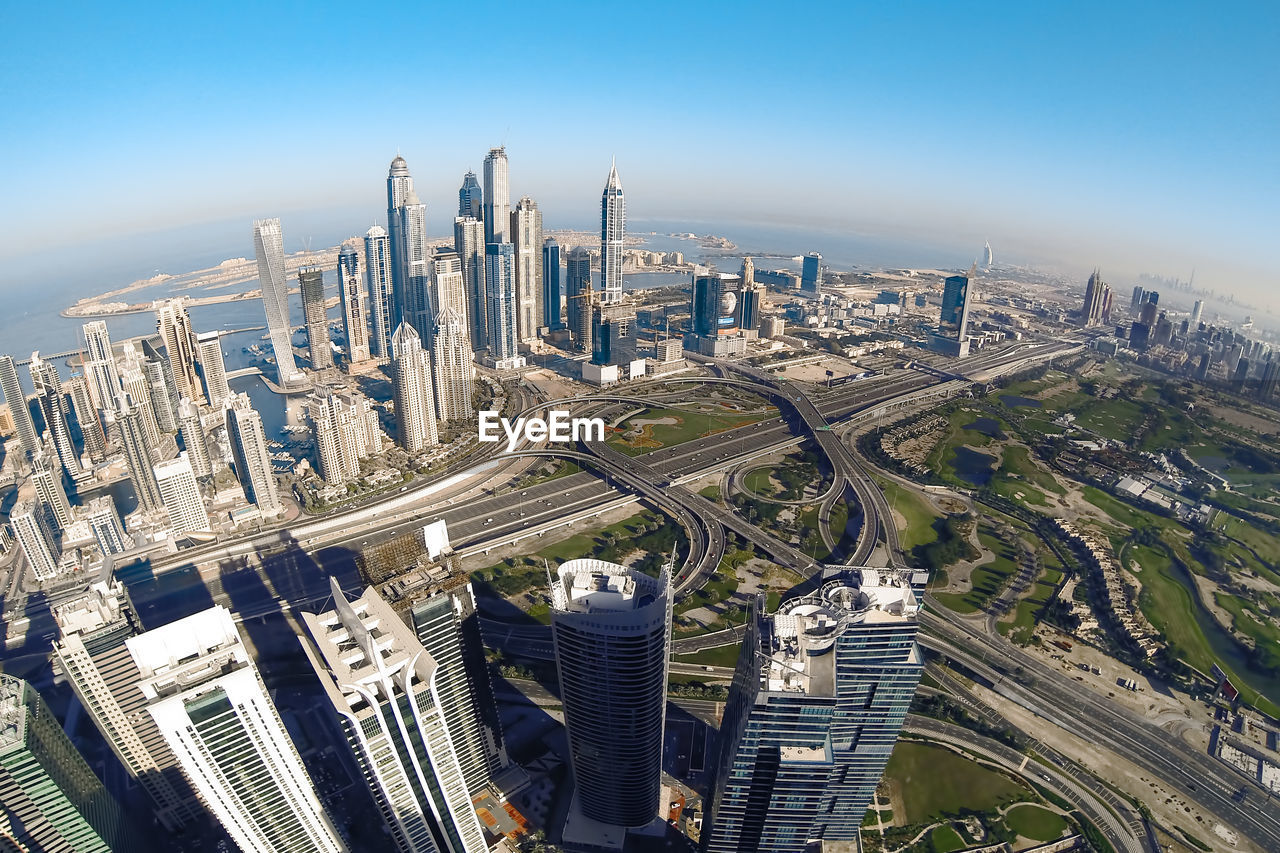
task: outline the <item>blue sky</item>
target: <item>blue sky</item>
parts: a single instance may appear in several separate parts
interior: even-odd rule
[[[978,246],[988,237],[1003,253],[1086,270],[1100,263],[1122,274],[1145,270],[1178,276],[1260,297],[1274,289],[1280,229],[1280,61],[1280,4],[965,2],[869,4],[629,4],[618,12],[587,4],[417,4],[409,8],[340,4],[7,5],[0,45],[2,259],[15,260],[69,243],[195,223],[282,217],[345,222],[353,234],[383,215],[386,165],[398,149],[409,160],[435,234],[445,232],[461,174],[480,165],[488,146],[507,143],[514,192],[538,199],[549,227],[591,224],[611,156],[617,156],[632,218],[708,222],[727,219],[847,228]]]

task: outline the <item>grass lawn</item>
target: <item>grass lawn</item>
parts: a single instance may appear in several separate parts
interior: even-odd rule
[[[1149,526],[1155,526],[1166,529],[1182,529],[1175,521],[1131,507],[1117,498],[1092,486],[1085,486],[1083,492],[1085,500],[1102,510],[1118,522],[1130,528]]]
[[[959,613],[970,613],[983,610],[996,599],[1007,582],[1017,571],[1016,559],[1019,552],[1015,545],[1003,542],[990,533],[980,529],[978,537],[983,546],[995,554],[995,560],[973,569],[970,578],[973,589],[963,594],[943,593],[936,594],[935,598],[952,610]]]
[[[755,413],[667,408],[649,408],[628,418],[624,425],[634,420],[657,420],[672,419],[674,423],[645,424],[640,435],[624,438],[622,432],[616,431],[608,435],[608,442],[627,455],[636,456],[658,448],[680,444],[698,438],[752,424],[776,415],[776,409]]]
[[[1060,837],[1069,825],[1061,815],[1035,805],[1026,804],[1014,807],[1005,814],[1004,821],[1009,828],[1020,835],[1033,840],[1042,841],[1049,841]]]
[[[699,490],[699,494],[714,501],[719,501],[721,497],[721,489],[719,485],[715,484],[711,484]]]
[[[1045,572],[1047,577],[1034,583],[1029,587],[1025,596],[1018,601],[1011,621],[999,623],[997,627],[1001,633],[1011,637],[1016,642],[1025,643],[1029,641],[1036,623],[1036,615],[1053,595],[1056,588],[1056,582],[1050,582],[1048,578],[1056,575],[1060,580],[1061,572]]]
[[[1028,447],[1013,445],[1004,450],[1001,472],[1007,475],[1020,478],[1040,488],[1060,495],[1065,494],[1066,490],[1051,473],[1040,467],[1031,456]]]
[[[937,827],[929,834],[929,844],[933,853],[950,853],[963,849],[967,846],[956,830],[950,824]]]
[[[677,655],[674,659],[679,662],[707,666],[712,666],[732,668],[736,667],[740,653],[740,644],[729,645],[706,649],[692,654]]]
[[[752,469],[742,479],[744,487],[751,491],[764,496],[770,496],[777,492],[777,488],[770,481],[772,466]]]
[[[913,491],[891,480],[879,477],[872,477],[884,493],[890,506],[902,516],[906,525],[904,529],[899,531],[900,543],[904,550],[909,551],[917,546],[931,543],[937,539],[937,532],[932,525],[941,516],[925,500]]]
[[[896,744],[884,776],[900,788],[905,809],[904,824],[922,824],[959,814],[962,809],[987,811],[1028,796],[1028,790],[1008,777],[943,748],[912,741],[901,740]]]
[[[1250,524],[1246,521],[1220,512],[1218,517],[1219,527],[1226,536],[1233,538],[1256,551],[1260,558],[1274,565],[1280,565],[1280,540],[1275,535],[1260,527]]]
[[[1133,437],[1145,419],[1144,407],[1137,403],[1119,398],[1113,398],[1106,400],[1092,400],[1075,412],[1077,426],[1090,430],[1106,438],[1123,442],[1127,441]]]

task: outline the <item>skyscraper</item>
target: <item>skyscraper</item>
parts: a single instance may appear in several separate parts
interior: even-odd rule
[[[650,823],[658,813],[672,607],[669,570],[659,580],[618,565],[594,559],[580,559],[561,564],[552,586],[551,623],[578,807],[587,818],[616,826],[637,827]]]
[[[142,629],[119,581],[94,583],[85,595],[53,609],[60,636],[52,652],[56,668],[62,672],[85,710],[127,772],[138,781],[156,805],[156,817],[171,831],[202,818],[205,812],[146,708],[146,701],[138,686],[141,676],[124,642]]]
[[[158,300],[152,303],[157,319],[157,331],[162,341],[178,395],[187,397],[198,403],[204,401],[196,370],[196,341],[190,318],[182,298]]]
[[[255,220],[253,227],[253,236],[263,303],[274,356],[276,361],[278,381],[283,386],[303,381],[304,377],[295,365],[291,341],[292,327],[289,309],[281,224],[279,218]]]
[[[333,394],[318,390],[308,399],[307,412],[313,426],[320,474],[325,481],[331,484],[339,484],[358,477],[360,473],[360,461],[380,449],[376,424],[376,414],[366,398],[358,394]],[[368,418],[373,415],[375,433],[372,439],[368,435],[370,426]]]
[[[603,303],[610,304],[622,300],[623,278],[622,273],[625,227],[625,200],[623,190],[614,163],[611,168],[602,196],[601,209],[601,298]]]
[[[483,163],[483,218],[485,233],[484,244],[510,242],[510,211],[509,168],[505,147],[491,148]]]
[[[1140,322],[1149,327],[1154,327],[1158,314],[1159,292],[1147,292],[1147,302],[1142,304],[1140,311]]]
[[[511,215],[511,241],[514,246],[515,274],[517,307],[517,338],[524,343],[533,343],[537,341],[543,315],[542,301],[542,215],[535,202],[527,195],[520,199]]]
[[[488,322],[488,349],[493,363],[501,369],[505,369],[518,366],[517,335],[517,318],[514,267],[514,247],[509,243],[488,243],[485,248]]]
[[[349,243],[344,245],[339,255],[337,273],[345,336],[348,367],[370,359],[367,297],[360,277],[357,247]]]
[[[100,417],[91,397],[88,384],[84,376],[80,374],[73,374],[64,385],[70,399],[80,432],[84,451],[92,463],[99,463],[106,460],[107,444]],[[0,379],[3,375],[2,360],[0,356]]]
[[[442,246],[436,250],[430,261],[431,302],[437,314],[446,309],[451,309],[457,312],[465,324],[469,308],[467,290],[462,260],[456,251]]]
[[[221,347],[221,340],[219,331],[201,332],[197,335],[198,365],[206,397],[210,405],[216,408],[220,406],[231,393],[226,376],[225,364]]]
[[[546,238],[543,243],[542,252],[542,298],[543,314],[541,323],[552,331],[564,328],[561,313],[561,260],[559,243],[553,238]]]
[[[109,794],[62,729],[58,721],[38,693],[26,682],[9,674],[0,674],[0,847],[7,851],[58,851],[68,853],[115,853],[143,849],[119,805]]]
[[[146,709],[183,769],[207,805],[242,851],[260,853],[337,853],[346,849],[325,809],[321,805],[305,769],[228,610],[217,606],[124,641],[139,672]]]
[[[1087,327],[1101,324],[1107,322],[1110,313],[1111,291],[1109,286],[1101,278],[1099,270],[1095,269],[1088,281],[1080,315],[1082,325]]]
[[[18,501],[11,510],[9,519],[15,539],[18,543],[36,580],[41,581],[53,578],[58,574],[61,551],[56,535],[49,525],[45,511],[36,501]]]
[[[105,321],[91,321],[82,325],[82,331],[85,343],[83,363],[91,397],[96,408],[104,411],[113,408],[120,385],[111,342]]]
[[[458,217],[454,223],[454,247],[462,262],[463,277],[468,299],[468,309],[467,316],[473,351],[480,351],[488,346],[488,325],[485,259],[484,228],[482,220],[470,217]]]
[[[802,263],[801,286],[801,292],[814,295],[820,294],[823,283],[821,264],[822,258],[821,253],[811,252],[804,256]]]
[[[70,428],[70,411],[56,367],[52,364],[41,359],[38,352],[33,352],[29,369],[38,404],[62,467],[70,477],[75,478],[81,473],[80,460],[73,441]]]
[[[993,265],[994,262],[993,257],[993,253],[989,241],[984,244],[983,263],[984,269],[990,269]]]
[[[940,333],[959,341],[966,339],[970,310],[970,306],[968,297],[969,277],[962,275],[948,276],[944,282],[944,291],[942,301],[940,325]]]
[[[567,326],[573,336],[575,350],[579,352],[590,352],[590,341],[582,341],[580,332],[584,325],[582,317],[586,317],[586,326],[589,330],[591,313],[590,305],[584,305],[583,294],[591,281],[591,259],[589,250],[582,246],[576,246],[568,252],[566,271],[566,314]]]
[[[611,304],[594,304],[592,311],[592,363],[598,365],[613,365],[625,367],[637,358],[636,333],[636,313],[633,305],[623,302]]]
[[[369,309],[372,319],[372,332],[369,342],[371,354],[379,358],[390,358],[392,354],[391,345],[391,336],[394,330],[393,324],[395,295],[393,288],[392,273],[393,266],[390,251],[390,241],[385,229],[375,225],[365,235],[365,255],[366,261],[365,274],[369,300]]]
[[[1131,314],[1137,314],[1144,303],[1146,299],[1146,291],[1142,286],[1138,285],[1133,288],[1132,292],[1130,310]]]
[[[163,503],[169,514],[171,529],[176,533],[201,532],[210,530],[210,523],[194,470],[185,452],[177,458],[156,463],[153,469]]]
[[[430,289],[430,262],[426,231],[426,206],[420,202],[416,193],[411,188],[404,204],[400,210],[404,277],[403,285],[399,295],[399,319],[412,324],[424,341],[430,341],[433,316]]]
[[[740,304],[741,278],[736,274],[700,269],[694,276],[692,292],[691,323],[694,334],[704,337],[736,335],[740,328]]]
[[[413,181],[404,158],[398,155],[391,162],[387,182],[387,216],[391,265],[391,285],[394,296],[389,307],[390,316],[389,329],[394,329],[403,317],[402,310],[405,304],[405,296],[407,265],[403,209],[413,188]]]
[[[22,389],[13,358],[8,354],[0,356],[0,388],[9,407],[14,423],[19,442],[24,452],[28,455],[35,453],[41,446],[36,434],[25,394]]]
[[[141,340],[142,354],[141,366],[148,385],[149,400],[160,433],[172,434],[178,430],[176,424],[178,397],[177,388],[168,359],[164,354],[164,345],[159,336],[155,335]]]
[[[241,393],[234,396],[225,412],[227,433],[237,476],[248,500],[256,505],[264,515],[275,514],[282,510],[266,437],[260,414],[253,407],[249,395]]]
[[[152,468],[153,460],[141,409],[127,392],[119,392],[115,407],[107,413],[109,423],[113,422],[117,425],[139,510],[150,511],[157,509],[163,504]]]
[[[438,438],[430,356],[422,347],[420,338],[411,326],[403,322],[395,332],[393,344],[396,354],[393,361],[395,413],[397,426],[397,442],[408,452],[415,453],[438,443]]]
[[[447,719],[436,680],[441,668],[390,606],[370,587],[356,600],[348,602],[335,578],[330,579],[334,609],[320,614],[301,614],[310,639],[303,646],[322,684],[368,786],[398,849],[404,853],[485,853],[488,849],[453,742],[453,722]]]
[[[123,347],[124,356],[119,365],[119,376],[121,388],[130,398],[132,403],[137,409],[146,435],[147,447],[153,449],[158,448],[160,441],[160,432],[151,398],[151,385],[143,365],[143,361],[132,341],[126,341]]]
[[[477,220],[482,220],[484,215],[483,200],[483,192],[474,172],[469,170],[465,175],[459,193],[459,200],[458,217],[471,217]]]
[[[922,672],[923,660],[916,642],[918,601],[906,572],[847,567],[825,570],[819,592],[784,602],[773,616],[764,613],[764,597],[759,595],[748,624],[725,713],[703,831],[706,853],[791,853],[814,841],[853,841],[891,753]]]
[[[60,467],[47,449],[43,448],[32,455],[32,480],[40,506],[45,512],[48,523],[55,533],[64,530],[73,522],[73,513],[64,486]]]
[[[1195,300],[1190,317],[1190,326],[1192,331],[1195,331],[1203,316],[1204,300]]]
[[[322,270],[319,266],[304,266],[299,269],[298,278],[308,339],[308,348],[312,369],[321,370],[333,367],[333,358],[329,339],[327,311]]]
[[[126,535],[117,510],[110,496],[103,495],[89,501],[82,509],[80,515],[88,523],[103,555],[117,554],[129,549],[133,543]]]
[[[466,322],[467,297],[461,260],[456,252],[442,249],[434,255],[432,263],[433,290],[436,304],[441,306],[435,321],[435,332],[431,355],[434,372],[434,388],[439,419],[447,421],[466,420],[472,415],[473,363],[474,355]]]

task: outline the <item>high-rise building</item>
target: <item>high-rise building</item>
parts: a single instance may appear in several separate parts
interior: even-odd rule
[[[484,244],[509,243],[510,211],[509,164],[504,147],[491,148],[483,163],[483,217],[485,233]]]
[[[559,243],[553,238],[546,238],[543,243],[542,252],[542,294],[541,301],[543,308],[542,325],[552,331],[564,328],[561,312],[561,260]]]
[[[94,583],[86,594],[53,609],[60,636],[53,650],[54,663],[71,686],[77,698],[127,772],[138,781],[156,805],[155,816],[171,831],[202,818],[205,812],[146,708],[146,701],[138,686],[141,676],[124,642],[142,629],[119,582]]]
[[[516,300],[517,304],[517,337],[520,342],[533,343],[537,341],[543,315],[542,300],[542,215],[535,202],[527,195],[520,199],[511,215],[511,241],[514,247]]]
[[[193,471],[197,477],[207,477],[213,474],[212,464],[199,408],[189,399],[180,399],[178,418],[180,435],[182,439],[184,449],[190,461]]]
[[[822,257],[820,253],[810,252],[804,256],[802,262],[801,285],[801,291],[808,294],[815,295],[819,294],[823,285],[823,278],[821,266]]]
[[[334,610],[302,616],[310,641],[303,644],[388,829],[401,853],[486,853],[488,846],[474,808],[453,741],[453,721],[447,719],[437,679],[442,669],[393,610],[371,587],[354,601],[348,601],[334,577],[330,579]]]
[[[430,288],[430,259],[426,233],[426,206],[420,202],[416,193],[411,189],[400,212],[403,255],[404,282],[399,297],[400,319],[413,325],[424,341],[430,341],[433,312]]]
[[[743,288],[754,287],[756,283],[755,278],[754,260],[750,257],[744,257],[741,265],[740,276]]]
[[[592,363],[598,365],[613,365],[625,367],[637,359],[636,328],[636,314],[634,306],[625,301],[611,304],[595,304],[592,310]]]
[[[462,262],[464,285],[468,300],[467,316],[473,351],[478,351],[488,347],[488,333],[487,295],[485,283],[485,261],[484,226],[482,220],[474,217],[457,217],[454,222],[454,247]]]
[[[589,819],[616,826],[637,827],[647,824],[658,814],[672,607],[672,595],[669,570],[658,579],[618,565],[590,558],[562,563],[552,586],[551,622],[573,775],[576,784],[575,805]]]
[[[509,243],[488,243],[485,248],[488,322],[488,346],[490,357],[495,365],[503,369],[517,366],[518,355],[517,348],[518,337],[514,264],[514,247]]]
[[[945,278],[940,321],[940,334],[962,342],[967,336],[970,311],[970,301],[968,297],[968,291],[970,279],[968,275],[956,275]]]
[[[990,269],[993,265],[993,253],[989,241],[984,244],[983,265],[983,269]]]
[[[105,321],[91,321],[82,325],[82,331],[85,344],[83,363],[91,397],[96,408],[103,411],[111,409],[114,405],[120,386],[112,345]]]
[[[141,367],[147,381],[150,405],[160,433],[171,434],[177,431],[177,406],[179,398],[175,381],[168,358],[164,353],[164,345],[159,336],[155,335],[141,340],[142,355]]]
[[[221,406],[231,392],[226,376],[225,364],[221,347],[220,331],[201,332],[197,336],[198,360],[199,371],[206,397],[210,405],[216,408]]]
[[[53,578],[58,574],[61,551],[57,537],[48,522],[45,510],[35,501],[18,501],[11,510],[9,519],[13,534],[29,565],[36,580],[41,581]]]
[[[412,326],[402,323],[396,331],[393,342],[396,355],[393,361],[394,404],[397,427],[397,441],[407,452],[416,453],[438,443],[438,437],[430,355],[421,347],[421,340]]]
[[[1193,331],[1198,327],[1203,315],[1204,300],[1195,300],[1190,317],[1190,326]]]
[[[242,393],[234,396],[225,412],[227,435],[237,476],[248,500],[256,505],[264,515],[275,514],[282,510],[264,428],[260,414],[254,409],[248,395]]]
[[[739,294],[740,305],[739,310],[740,317],[739,321],[741,330],[747,334],[758,331],[760,315],[760,303],[762,288],[753,281],[755,276],[751,275],[750,279],[744,276],[741,290]]]
[[[811,842],[854,841],[902,725],[922,671],[923,661],[916,640],[919,603],[908,574],[887,570],[844,567],[826,570],[818,592],[784,602],[773,615],[764,614],[764,596],[759,596],[752,611],[725,713],[702,834],[706,853],[735,853],[746,850],[775,853],[803,850]]]
[[[157,463],[152,467],[160,492],[162,501],[169,514],[171,529],[176,533],[202,532],[210,530],[210,523],[194,470],[187,456],[185,452],[176,458]]]
[[[371,354],[379,358],[388,359],[392,356],[391,339],[394,329],[392,322],[394,315],[395,293],[393,289],[392,271],[393,265],[390,253],[390,240],[386,230],[375,224],[365,235],[365,276],[369,299],[369,311],[372,318],[372,332],[369,342]]]
[[[451,309],[457,313],[465,324],[469,308],[467,290],[462,259],[457,252],[449,248],[441,247],[432,255],[430,263],[430,301],[437,315],[446,309]]]
[[[740,306],[741,278],[735,274],[700,269],[694,276],[692,294],[691,323],[694,334],[705,337],[737,334],[740,329]]]
[[[1101,279],[1099,270],[1095,269],[1087,283],[1083,304],[1080,315],[1082,326],[1094,326],[1108,322],[1110,311],[1111,291],[1110,286]]]
[[[622,272],[625,235],[625,200],[623,190],[614,163],[611,168],[602,196],[601,209],[601,297],[602,303],[609,304],[621,301],[623,292],[623,279]]]
[[[95,464],[105,461],[107,450],[106,438],[98,411],[93,403],[86,378],[79,374],[73,374],[64,385],[72,403],[72,407],[80,433],[84,452],[89,458],[90,462]],[[4,374],[0,367],[0,378]]]
[[[32,480],[39,503],[44,511],[51,528],[56,532],[64,531],[74,520],[72,510],[65,490],[60,467],[47,449],[42,448],[32,456]]]
[[[1260,380],[1260,398],[1264,401],[1268,401],[1275,397],[1278,384],[1280,384],[1280,359],[1273,356],[1265,361]]]
[[[1143,287],[1139,285],[1134,287],[1132,291],[1130,313],[1135,315],[1140,311],[1141,307],[1145,302],[1147,293]]]
[[[479,220],[483,220],[483,192],[475,173],[469,170],[465,175],[459,193],[459,200],[458,217],[469,217]]]
[[[566,260],[566,324],[574,340],[574,348],[580,352],[591,352],[591,345],[589,339],[584,341],[580,332],[584,326],[589,330],[590,326],[591,310],[590,304],[584,303],[583,293],[589,287],[591,280],[591,258],[589,250],[582,246],[576,246],[567,253]],[[584,325],[583,316],[587,319]]]
[[[298,269],[298,278],[308,339],[308,350],[312,369],[321,370],[333,367],[333,358],[329,339],[327,310],[323,279],[323,271],[319,266],[309,265]]]
[[[13,358],[8,354],[0,356],[0,387],[14,423],[19,442],[25,454],[29,455],[35,453],[41,446],[36,434],[25,394],[22,389]]]
[[[255,220],[253,227],[253,237],[263,303],[280,385],[285,386],[303,381],[306,377],[296,368],[292,346],[292,326],[289,309],[281,224],[279,218]]]
[[[405,295],[407,266],[403,209],[413,188],[413,181],[404,158],[397,155],[390,164],[387,182],[387,229],[389,233],[389,248],[391,264],[391,284],[393,296],[389,308],[389,329],[394,329],[403,318],[402,310],[405,304]]]
[[[437,317],[434,347],[431,355],[434,371],[434,385],[438,417],[445,421],[464,421],[469,419],[473,413],[472,400],[474,381],[473,351],[463,315],[452,307],[445,307]]]
[[[308,399],[307,412],[313,426],[320,476],[331,484],[339,484],[358,477],[360,473],[360,461],[380,450],[380,432],[377,425],[377,416],[367,398],[357,393],[330,394],[324,391],[317,391]]]
[[[157,330],[162,341],[178,396],[185,396],[198,403],[204,400],[196,369],[196,338],[183,298],[156,300],[152,305],[157,318]]]
[[[1158,306],[1159,298],[1158,292],[1149,292],[1147,295],[1147,301],[1142,304],[1139,315],[1140,322],[1149,327],[1154,327],[1156,322],[1159,310]]]
[[[130,397],[133,404],[137,408],[145,432],[148,448],[158,448],[160,444],[160,432],[151,397],[151,385],[143,365],[143,360],[132,340],[123,344],[124,356],[119,365],[119,377],[122,390]]]
[[[329,815],[321,805],[305,769],[228,610],[217,606],[125,640],[126,646],[139,672],[139,684],[151,718],[194,787],[242,852],[262,853],[337,853],[346,849]]]
[[[117,853],[145,849],[118,803],[110,795],[72,743],[45,702],[30,684],[9,674],[0,674],[0,848],[9,851],[58,851],[62,853]]]
[[[29,368],[37,401],[61,465],[70,477],[75,478],[81,473],[80,460],[73,441],[70,426],[70,412],[66,397],[55,365],[41,359],[38,352],[33,352]]]
[[[81,510],[80,515],[89,525],[102,553],[108,555],[120,553],[132,547],[132,541],[126,535],[117,510],[111,496],[103,495],[89,501]]]
[[[348,367],[367,361],[370,357],[367,297],[361,280],[357,247],[349,242],[342,246],[338,259],[337,274],[345,338]]]
[[[152,468],[153,459],[144,422],[142,410],[127,392],[120,392],[114,408],[107,413],[108,422],[116,424],[139,508],[144,511],[155,511],[163,504]]]

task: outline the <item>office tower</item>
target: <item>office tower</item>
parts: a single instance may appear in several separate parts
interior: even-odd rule
[[[561,312],[561,264],[559,243],[553,238],[546,238],[543,243],[542,252],[542,292],[541,303],[543,307],[543,314],[541,322],[548,330],[555,331],[564,328]]]
[[[970,312],[968,293],[970,279],[968,275],[947,276],[944,283],[939,333],[961,342],[966,339]]]
[[[185,396],[196,402],[204,402],[196,370],[196,336],[182,298],[158,300],[152,303],[157,319],[157,331],[162,341],[178,396]]]
[[[120,385],[111,342],[105,321],[91,321],[82,325],[82,331],[85,343],[83,363],[91,397],[96,408],[104,411],[113,408]]]
[[[61,465],[70,477],[75,478],[81,474],[80,460],[73,441],[70,428],[70,412],[56,366],[40,358],[39,352],[33,352],[29,369],[37,401]]]
[[[491,149],[483,162],[483,203],[484,243],[488,244],[509,242],[510,212],[509,165],[504,147]]]
[[[269,335],[276,363],[279,384],[283,386],[303,381],[304,377],[295,365],[292,346],[292,326],[289,309],[281,224],[278,218],[254,221],[253,238],[262,295]]]
[[[403,284],[398,296],[399,320],[410,323],[418,332],[423,341],[430,341],[433,314],[430,290],[430,261],[426,232],[426,207],[418,199],[417,193],[410,189],[404,205],[400,210],[401,224],[400,230],[403,253]]]
[[[175,533],[202,532],[210,530],[210,523],[194,470],[185,452],[177,458],[160,462],[154,465],[153,469],[163,503],[169,514],[170,526]]]
[[[1275,396],[1278,383],[1280,383],[1280,360],[1273,356],[1266,360],[1260,379],[1260,398],[1266,402]]]
[[[449,248],[441,247],[432,255],[430,263],[430,297],[429,304],[433,305],[437,316],[446,309],[452,309],[466,322],[468,310],[468,296],[462,259],[457,252]]]
[[[421,346],[421,340],[412,326],[402,323],[396,331],[393,343],[396,354],[394,361],[394,402],[397,427],[397,441],[407,452],[416,453],[438,443],[438,438],[430,356]]]
[[[454,247],[462,262],[463,277],[468,299],[467,316],[473,351],[479,351],[488,346],[487,294],[485,284],[484,229],[483,220],[471,217],[460,217],[454,220]]]
[[[61,470],[48,450],[43,448],[32,455],[32,479],[40,505],[45,509],[52,529],[58,532],[66,529],[74,520],[72,510],[64,487]]]
[[[123,812],[76,749],[36,690],[23,680],[8,674],[0,674],[0,849],[8,851],[57,851],[61,853],[123,853],[143,848]]]
[[[622,300],[623,278],[622,273],[625,227],[625,200],[615,163],[611,168],[602,196],[601,210],[601,301],[605,304],[611,304]]]
[[[199,408],[190,400],[184,398],[179,402],[178,422],[180,434],[185,452],[197,477],[207,477],[212,475],[213,471]]]
[[[225,413],[227,434],[237,477],[248,500],[256,505],[264,515],[273,514],[282,510],[266,437],[260,414],[254,409],[248,395],[242,393],[233,396]]]
[[[182,769],[241,851],[257,853],[335,853],[346,850],[327,812],[321,805],[305,769],[228,610],[218,606],[124,640],[138,673],[146,708]]]
[[[369,297],[369,311],[372,317],[372,332],[369,342],[371,354],[379,358],[388,358],[392,356],[391,341],[395,296],[392,277],[393,266],[390,251],[390,240],[385,229],[375,225],[365,235],[365,270],[366,284]]]
[[[1151,327],[1140,321],[1132,324],[1130,328],[1129,339],[1129,344],[1131,348],[1139,351],[1146,351],[1149,342]]]
[[[472,586],[465,576],[451,576],[410,605],[408,616],[417,638],[439,667],[435,681],[441,707],[449,726],[452,742],[468,789],[473,795],[483,789],[504,762],[501,727],[493,694]]]
[[[58,573],[61,550],[54,532],[50,527],[44,510],[36,501],[18,501],[11,510],[9,519],[13,534],[27,560],[36,580],[41,581],[55,577]]]
[[[160,443],[160,432],[151,400],[151,386],[143,367],[141,358],[132,341],[126,341],[124,345],[124,356],[119,366],[119,378],[122,390],[130,397],[133,404],[138,409],[140,420],[144,428],[148,448],[157,448]]]
[[[337,274],[346,345],[348,367],[370,359],[367,298],[360,278],[358,252],[353,244],[344,244],[338,258]]]
[[[89,525],[102,553],[106,555],[121,553],[132,546],[132,541],[127,538],[116,507],[110,496],[104,495],[89,501],[81,510],[80,515]]]
[[[1141,307],[1139,318],[1142,323],[1149,327],[1154,327],[1157,319],[1159,294],[1156,292],[1151,292],[1147,294],[1147,300]]]
[[[327,312],[322,270],[319,266],[308,265],[298,269],[298,279],[303,308],[304,320],[307,332],[309,356],[313,370],[323,370],[334,366],[329,338]]]
[[[87,381],[82,374],[73,374],[64,385],[72,404],[84,452],[89,458],[90,462],[96,464],[106,460],[107,449],[106,436],[97,410],[93,403]]]
[[[762,289],[754,281],[753,274],[749,282],[744,277],[739,295],[739,326],[744,333],[758,331],[760,302]]]
[[[804,256],[802,263],[801,286],[802,292],[814,295],[819,294],[823,283],[821,265],[822,257],[820,253],[810,252]]]
[[[636,315],[634,306],[624,302],[605,305],[598,303],[592,308],[592,364],[626,366],[637,358],[636,333]]]
[[[198,333],[197,338],[197,345],[199,357],[198,366],[205,394],[210,406],[217,408],[232,394],[227,379],[221,344],[220,333],[216,331]]]
[[[1172,339],[1173,329],[1172,323],[1164,312],[1161,312],[1155,326],[1152,331],[1151,342],[1152,346],[1165,346],[1169,345]]]
[[[593,335],[595,324],[594,308],[599,304],[596,292],[588,279],[585,283],[581,292],[571,299],[577,308],[574,319],[577,325],[571,327],[574,350],[590,354],[594,351]]]
[[[1113,292],[1109,285],[1103,284],[1103,295],[1101,309],[1101,322],[1105,324],[1109,323],[1111,318],[1113,297]]]
[[[1193,330],[1198,327],[1203,315],[1204,300],[1195,300],[1190,317],[1190,326]]]
[[[582,559],[562,563],[552,586],[551,623],[577,801],[581,813],[590,819],[617,826],[640,827],[658,815],[672,607],[672,596],[669,569],[658,579],[602,560]]]
[[[486,853],[488,846],[473,806],[452,739],[453,722],[446,717],[436,680],[442,669],[395,612],[371,587],[359,598],[348,602],[335,577],[330,582],[334,610],[301,616],[310,639],[302,645],[323,686],[370,791],[399,850],[406,853]]]
[[[479,220],[483,220],[483,192],[474,172],[469,170],[465,175],[459,193],[459,200],[458,217],[469,217]]]
[[[164,346],[158,335],[142,339],[141,343],[142,351],[141,367],[147,381],[149,402],[159,431],[165,434],[171,434],[177,431],[177,407],[179,398],[176,384],[168,359],[162,351]]]
[[[1231,378],[1231,383],[1234,389],[1238,392],[1243,392],[1250,368],[1250,361],[1246,358],[1241,358],[1238,362],[1235,370]]]
[[[542,323],[542,215],[535,202],[527,195],[520,199],[511,215],[511,241],[514,247],[517,330],[517,338],[521,343],[535,343],[538,339],[538,331]]]
[[[491,359],[501,368],[516,366],[517,350],[517,325],[514,268],[514,247],[509,243],[492,243],[485,246],[488,323],[488,346]]]
[[[26,398],[21,386],[13,358],[8,354],[0,356],[0,388],[9,407],[19,442],[24,453],[28,455],[35,453],[41,446],[37,436]]]
[[[1141,286],[1135,286],[1132,291],[1130,310],[1130,314],[1137,314],[1146,300],[1146,290]]]
[[[1099,270],[1095,269],[1089,278],[1080,315],[1082,324],[1087,327],[1106,323],[1110,312],[1110,287],[1101,279]]]
[[[818,592],[784,602],[774,615],[764,613],[764,596],[758,596],[749,620],[724,717],[703,828],[703,849],[709,853],[785,853],[805,849],[809,842],[855,841],[866,810],[892,751],[922,671],[923,659],[916,643],[918,599],[907,572],[840,567],[825,570]]]
[[[60,637],[53,650],[54,665],[67,679],[82,706],[128,773],[141,784],[156,805],[156,817],[171,831],[204,817],[204,810],[145,706],[147,702],[138,687],[140,676],[124,641],[140,632],[140,624],[119,581],[93,584],[85,595],[53,608]]]
[[[589,250],[582,246],[577,246],[569,251],[566,258],[566,324],[574,338],[575,349],[579,352],[591,352],[590,341],[582,341],[580,333],[584,326],[583,315],[586,319],[585,326],[589,329],[590,325],[591,311],[589,303],[584,302],[583,293],[591,284],[591,259]]]
[[[150,511],[160,508],[162,501],[152,468],[152,456],[141,409],[126,392],[121,392],[113,409],[107,412],[108,423],[113,423],[117,426],[126,461],[134,488],[138,509]]]
[[[740,327],[740,303],[741,279],[735,274],[700,269],[694,276],[691,311],[691,323],[694,334],[706,337],[714,337],[720,335],[732,335],[738,332]]]

